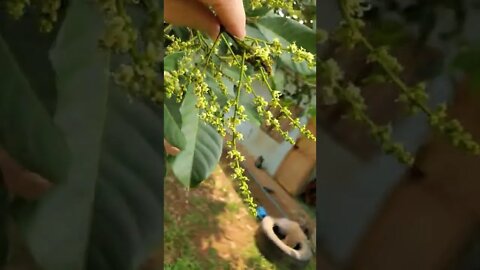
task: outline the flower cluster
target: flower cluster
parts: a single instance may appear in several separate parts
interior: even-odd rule
[[[193,63],[194,52],[200,47],[194,40],[182,41],[182,40],[170,35],[165,35],[166,39],[172,42],[166,49],[167,55],[179,54],[180,51],[181,57],[178,59],[176,59],[176,69],[169,71],[164,71],[164,82],[165,94],[167,98],[172,98],[172,95],[176,97],[177,102],[181,102],[185,92],[187,91],[186,83],[193,81],[190,77],[192,75],[188,71],[196,68]]]
[[[8,0],[5,2],[7,11],[14,19],[20,19],[24,15],[26,10],[29,6],[33,6],[39,11],[40,15],[40,23],[39,21],[40,28],[39,30],[46,33],[51,32],[55,23],[57,22],[58,18],[58,12],[61,6],[61,0],[51,0],[37,1],[32,4],[30,0]]]
[[[28,0],[10,0],[5,2],[7,11],[11,17],[17,20],[21,18],[24,15],[26,7],[30,5],[30,1]]]
[[[292,60],[295,62],[303,62],[305,61],[308,65],[308,66],[312,68],[316,66],[315,57],[314,55],[308,52],[303,48],[299,47],[294,43],[290,44],[287,48],[288,52],[292,55]]]
[[[236,179],[239,183],[239,188],[243,197],[244,202],[248,205],[249,212],[254,216],[256,215],[256,209],[257,205],[255,203],[251,194],[247,183],[249,179],[245,175],[245,170],[240,166],[240,162],[244,161],[245,159],[239,151],[235,149],[236,147],[235,143],[232,141],[227,142],[227,146],[232,149],[228,152],[228,157],[232,160],[230,163],[230,167],[233,168],[233,172],[232,177],[235,181]]]
[[[107,20],[106,24],[106,28],[104,36],[100,41],[101,45],[105,48],[110,50],[116,53],[126,53],[130,50],[135,48],[136,42],[138,37],[138,33],[135,28],[132,24],[132,20],[129,16],[121,15],[115,15]]]
[[[249,37],[239,40],[223,31],[219,38],[213,43],[205,39],[202,33],[190,31],[188,38],[169,35],[171,25],[162,31],[164,22],[158,2],[150,0],[141,1],[135,0],[94,0],[105,19],[105,31],[98,44],[103,49],[120,56],[123,61],[112,68],[111,76],[114,82],[134,95],[149,98],[160,105],[165,98],[173,98],[180,103],[188,90],[196,95],[196,107],[199,111],[201,119],[215,128],[220,135],[232,138],[227,144],[230,148],[229,157],[233,160],[230,164],[235,173],[233,177],[238,180],[244,198],[253,214],[256,208],[248,188],[247,179],[241,166],[243,158],[237,148],[237,142],[243,139],[237,126],[248,119],[246,109],[242,102],[241,95],[250,95],[254,97],[258,114],[263,117],[266,124],[273,127],[288,141],[293,144],[294,140],[281,127],[279,119],[287,119],[292,127],[297,129],[308,138],[315,140],[315,136],[297,119],[293,117],[280,93],[272,83],[277,61],[282,54],[289,54],[294,63],[305,63],[310,69],[315,70],[315,56],[294,43],[284,47],[278,39],[270,41]],[[23,16],[27,7],[35,6],[41,15],[40,30],[50,32],[58,18],[58,11],[61,5],[61,0],[45,0],[31,4],[29,0],[6,0],[6,7],[11,17],[18,18]],[[266,5],[274,9],[282,9],[290,14],[294,14],[294,1],[264,0],[253,0],[250,5],[254,8]],[[270,93],[271,98],[268,102],[258,94],[253,86],[254,81],[264,84]],[[162,86],[160,70],[164,54],[168,57],[173,57],[168,64],[174,66],[163,71],[164,81]],[[141,26],[132,16],[133,10],[143,12]],[[269,109],[279,110],[282,115],[276,119]],[[164,50],[164,39],[169,43]]]
[[[115,82],[120,86],[128,90],[132,95],[148,97],[157,103],[163,102],[164,91],[160,80],[161,76],[160,69],[163,56],[162,27],[163,20],[162,19],[160,8],[155,1],[144,1],[146,8],[142,11],[146,13],[147,20],[144,27],[140,29],[137,27],[128,11],[131,8],[139,3],[139,1],[109,0],[95,0],[105,17],[106,26],[104,34],[99,43],[101,47],[114,53],[126,56],[126,60],[121,64],[112,72],[112,76]]]
[[[403,71],[403,68],[395,57],[392,56],[389,52],[389,48],[386,46],[382,46],[371,51],[370,53],[367,57],[367,63],[380,62],[387,68],[395,73],[399,73]]]
[[[472,139],[472,135],[465,130],[458,120],[454,119],[449,119],[447,113],[447,106],[444,104],[440,104],[438,108],[429,115],[429,121],[430,125],[439,131],[446,135],[453,145],[476,155],[480,155],[480,148],[479,144]]]
[[[253,10],[266,6],[276,9],[282,9],[291,12],[293,11],[294,1],[290,0],[286,1],[278,0],[251,0],[250,3],[251,7]]]
[[[275,73],[277,60],[283,54],[289,54],[294,63],[304,63],[313,70],[317,62],[314,55],[294,43],[284,47],[279,40],[267,41],[248,36],[243,40],[237,40],[224,31],[214,43],[207,41],[201,33],[191,31],[188,38],[169,35],[170,25],[162,31],[164,21],[158,1],[150,0],[141,1],[137,0],[95,0],[105,19],[105,32],[98,44],[104,49],[123,56],[124,61],[114,68],[112,76],[115,83],[136,95],[149,98],[160,105],[165,98],[173,98],[180,103],[188,90],[196,95],[196,106],[199,110],[201,119],[215,128],[221,136],[230,136],[232,140],[227,143],[229,149],[230,165],[234,171],[233,178],[238,180],[243,196],[253,214],[255,207],[241,163],[245,159],[238,150],[236,144],[243,137],[236,127],[248,119],[246,109],[241,100],[241,95],[251,95],[258,114],[266,123],[281,134],[285,140],[294,143],[288,132],[281,129],[280,119],[286,119],[306,137],[316,141],[315,136],[292,115],[275,84],[271,75]],[[403,69],[397,59],[390,54],[386,46],[377,48],[372,45],[362,32],[365,24],[361,17],[370,7],[366,0],[339,0],[344,20],[333,34],[333,39],[350,48],[360,46],[367,50],[368,55],[366,61],[381,68],[383,75],[374,74],[365,78],[364,82],[380,81],[394,83],[400,92],[398,101],[405,105],[410,113],[424,113],[432,127],[446,136],[455,146],[475,154],[480,154],[480,146],[456,119],[449,118],[445,104],[433,110],[427,105],[428,99],[424,82],[411,87],[401,80],[399,74]],[[366,105],[359,88],[346,80],[342,71],[333,59],[320,62],[320,74],[323,78],[321,97],[324,103],[340,101],[350,105],[350,116],[368,127],[372,136],[382,147],[385,152],[393,154],[402,163],[413,164],[413,157],[401,145],[392,141],[390,125],[379,126],[368,117]],[[51,32],[62,4],[62,0],[4,0],[6,11],[15,19],[20,19],[29,7],[40,13],[40,31]],[[299,5],[299,1],[261,0],[250,0],[250,8],[256,9],[266,6],[295,18],[298,13],[294,8]],[[261,82],[269,91],[271,99],[268,101],[254,90],[253,82]],[[172,60],[167,64],[174,66],[163,71],[164,83],[160,82],[163,53]],[[140,28],[129,13],[133,9],[144,12]],[[326,42],[329,33],[317,29],[317,42]],[[302,88],[306,83],[300,83],[289,73],[286,78],[297,84],[297,89]],[[270,109],[280,110],[281,115],[276,119]],[[164,51],[164,38],[169,44]]]
[[[248,119],[245,107],[242,103],[241,96],[246,95],[251,95],[259,116],[263,118],[264,122],[279,132],[288,141],[294,145],[294,140],[290,137],[288,132],[282,130],[279,122],[268,108],[273,109],[279,109],[282,113],[282,118],[288,119],[291,125],[296,128],[308,138],[315,140],[315,136],[297,119],[293,119],[291,112],[282,104],[280,99],[281,93],[270,84],[272,79],[274,58],[286,53],[291,55],[296,62],[303,62],[307,64],[313,69],[315,65],[314,56],[296,45],[284,46],[276,39],[270,42],[247,36],[244,40],[239,40],[225,32],[221,33],[217,40],[210,42],[199,32],[191,32],[191,36],[183,40],[174,37],[167,34],[166,37],[170,42],[166,50],[166,58],[175,59],[175,66],[164,70],[166,93],[167,98],[176,97],[177,101],[181,101],[185,91],[193,91],[196,97],[196,106],[199,110],[201,119],[216,129],[219,134],[230,138],[226,145],[229,149],[228,156],[231,160],[230,165],[234,173],[232,177],[238,182],[244,200],[248,205],[251,212],[255,214],[256,206],[248,188],[247,178],[241,165],[244,158],[238,149],[237,142],[243,139],[243,135],[237,130],[239,125]],[[269,91],[272,100],[268,101],[257,93],[253,85],[255,81],[264,85]]]
[[[472,139],[471,134],[464,130],[458,120],[447,117],[446,106],[440,105],[438,109],[433,111],[427,106],[428,96],[425,89],[425,83],[421,83],[414,86],[409,86],[401,80],[399,75],[403,68],[395,57],[391,55],[385,46],[377,48],[372,45],[362,33],[362,29],[365,25],[361,18],[368,5],[362,0],[339,0],[344,20],[334,35],[335,39],[349,48],[353,48],[359,45],[368,50],[367,62],[377,64],[382,70],[384,75],[369,76],[363,81],[367,83],[373,81],[391,82],[401,91],[397,100],[405,104],[410,114],[422,112],[427,116],[432,127],[446,136],[453,145],[474,154],[480,154],[480,145]],[[322,94],[323,102],[344,102],[350,105],[350,113],[353,119],[365,124],[369,129],[374,139],[381,145],[384,152],[395,155],[401,163],[412,164],[414,161],[413,156],[404,149],[402,145],[392,142],[390,125],[378,126],[370,119],[366,112],[367,108],[363,99],[360,89],[351,83],[346,82],[341,70],[332,58],[319,64],[324,83]]]
[[[379,144],[384,152],[395,156],[401,163],[410,165],[413,164],[414,160],[413,156],[399,143],[395,143],[392,139],[392,130],[390,125],[380,126],[374,123],[369,117],[367,113],[367,106],[359,88],[351,83],[348,83],[345,87],[342,80],[344,79],[343,75],[337,63],[332,59],[327,60],[327,61],[320,63],[320,73],[324,78],[324,88],[332,92],[332,94],[335,98],[347,103],[350,105],[350,115],[353,119],[366,125],[370,130],[371,135]]]

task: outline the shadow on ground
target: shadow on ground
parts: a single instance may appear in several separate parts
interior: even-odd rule
[[[249,215],[246,208],[235,191],[232,180],[218,167],[209,179],[203,181],[199,187],[187,190],[172,176],[167,176],[165,180],[165,191],[164,244],[163,249],[159,248],[141,270],[152,270],[161,269],[162,264],[165,270],[180,269],[252,269],[265,270],[276,269],[259,254],[254,244],[254,232],[257,227],[255,219]]]

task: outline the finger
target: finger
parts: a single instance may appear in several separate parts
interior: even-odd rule
[[[164,139],[164,146],[165,150],[168,155],[173,155],[173,156],[177,155],[180,151],[180,149],[171,145],[168,141]]]
[[[219,21],[209,9],[203,4],[195,0],[164,0],[164,16],[166,21],[174,25],[190,27],[205,32],[214,40],[218,35],[220,30],[220,25]]]
[[[242,0],[199,0],[207,5],[212,7],[219,19],[221,23],[229,33],[241,39],[245,38],[246,32],[246,17]]]
[[[38,174],[26,171],[16,179],[14,179],[18,182],[13,185],[15,188],[19,196],[27,200],[37,200],[41,198],[48,190],[52,188],[52,183],[47,180]]]
[[[32,173],[24,168],[5,151],[0,148],[0,170],[3,175],[3,181],[6,188],[12,194],[28,200],[33,200],[38,199],[52,187],[52,183],[36,173]]]

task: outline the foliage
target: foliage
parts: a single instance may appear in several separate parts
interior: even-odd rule
[[[169,159],[172,170],[183,184],[194,187],[210,174],[222,151],[222,136],[231,133],[230,156],[244,192],[249,193],[240,164],[242,157],[236,149],[236,143],[242,136],[235,129],[242,120],[263,118],[279,130],[279,119],[274,119],[269,109],[279,108],[287,119],[309,137],[314,138],[298,119],[293,118],[285,104],[313,100],[315,93],[315,34],[313,30],[313,2],[256,1],[246,2],[248,17],[248,38],[240,41],[224,32],[214,43],[200,33],[168,26],[163,30],[162,1],[99,0],[93,2],[77,0],[19,1],[9,0],[1,3],[10,17],[2,17],[0,46],[2,57],[0,85],[4,86],[2,97],[0,142],[3,148],[29,170],[39,173],[56,185],[37,202],[28,202],[15,197],[8,205],[39,268],[44,269],[137,269],[161,236],[162,189],[163,163],[162,123],[167,124],[165,136],[184,150],[178,157]],[[262,82],[271,96],[270,101],[258,94],[252,84]],[[281,95],[286,86],[303,89],[300,94]],[[25,44],[15,30],[20,26],[30,33]],[[164,56],[164,37],[167,47],[164,64],[165,73],[161,69]],[[39,50],[31,50],[29,45],[37,43]],[[182,87],[173,87],[177,79],[182,82]],[[247,196],[252,212],[254,201]],[[292,141],[286,132],[281,131],[287,140]],[[165,74],[165,90],[161,81]],[[31,29],[39,30],[43,35],[39,35]],[[304,7],[306,12],[295,10]]]
[[[0,87],[0,146],[26,168],[47,178],[55,187],[37,202],[27,202],[1,188],[1,205],[14,217],[39,268],[47,270],[116,269],[137,269],[161,236],[163,179],[165,162],[162,139],[164,123],[167,139],[183,150],[180,156],[168,159],[172,170],[184,185],[194,187],[207,178],[218,161],[222,148],[222,137],[228,137],[229,156],[237,179],[252,213],[256,210],[240,165],[243,158],[236,147],[242,136],[236,129],[242,121],[262,121],[278,130],[288,142],[293,142],[288,133],[280,129],[279,119],[273,118],[272,109],[280,110],[283,117],[310,139],[316,139],[289,111],[288,105],[294,103],[305,107],[305,113],[314,111],[316,52],[315,42],[325,42],[330,37],[351,48],[361,46],[369,52],[367,60],[384,70],[379,79],[396,84],[400,92],[399,100],[407,105],[412,113],[421,112],[428,116],[430,125],[447,136],[454,145],[476,154],[480,153],[480,147],[456,120],[447,117],[445,104],[433,109],[428,107],[424,84],[409,86],[398,78],[402,68],[386,47],[374,47],[364,34],[365,22],[360,18],[366,10],[364,1],[357,0],[340,0],[344,21],[338,30],[328,34],[320,29],[315,33],[315,4],[311,1],[245,0],[248,36],[242,41],[224,32],[214,41],[193,30],[163,24],[161,1],[113,0],[84,1],[80,0],[61,1],[7,0],[1,3],[10,17],[5,19],[2,8],[0,31]],[[387,152],[392,153],[402,162],[411,164],[414,158],[399,144],[392,141],[390,126],[377,126],[368,116],[360,88],[346,80],[334,59],[321,59],[318,63],[322,81],[322,100],[338,101],[350,104],[352,117],[370,127],[373,136]],[[2,241],[0,260],[8,260],[9,247]],[[3,212],[0,227],[4,229],[6,217]],[[31,32],[22,33],[37,28],[43,35]],[[266,88],[267,98],[257,89]]]
[[[137,269],[155,244],[161,241],[162,225],[163,197],[162,179],[164,172],[163,145],[161,139],[163,131],[161,110],[150,102],[128,96],[112,83],[108,71],[112,63],[122,61],[117,57],[99,49],[98,42],[103,34],[103,17],[98,8],[87,1],[71,1],[58,10],[59,26],[46,35],[51,41],[48,46],[40,46],[34,51],[30,47],[37,42],[36,36],[14,35],[17,22],[8,22],[9,27],[2,27],[1,37],[6,40],[1,46],[2,61],[0,82],[4,90],[1,98],[2,118],[6,119],[0,131],[1,145],[28,169],[42,174],[55,183],[51,191],[35,203],[27,202],[16,197],[10,204],[10,209],[39,268],[51,270],[58,269]],[[38,63],[34,61],[24,61],[24,55],[32,55],[45,59],[46,66],[34,68]],[[48,92],[55,89],[54,102],[44,102],[42,93]],[[31,22],[30,27],[39,26],[29,15],[37,11],[28,9],[24,20]],[[31,46],[15,47],[26,38]],[[37,78],[36,72],[49,77],[44,81]],[[51,74],[41,71],[50,67],[54,70]],[[57,104],[49,109],[49,104]]]
[[[256,206],[251,196],[246,182],[248,178],[244,175],[244,170],[240,165],[244,158],[237,149],[237,142],[242,139],[242,134],[236,128],[251,115],[256,114],[267,124],[279,132],[288,142],[295,144],[287,132],[281,129],[279,119],[274,118],[271,110],[276,109],[280,110],[283,118],[288,119],[292,126],[298,129],[310,139],[315,139],[313,135],[299,120],[294,118],[281,97],[284,93],[277,71],[284,77],[293,77],[298,89],[308,83],[308,77],[315,77],[315,35],[313,29],[275,11],[265,11],[250,18],[245,39],[240,40],[223,31],[216,40],[211,41],[199,32],[168,26],[164,29],[167,44],[164,70],[166,98],[173,99],[182,104],[182,108],[190,110],[199,110],[184,121],[192,120],[199,115],[200,119],[211,126],[223,137],[228,136],[232,139],[225,144],[230,148],[228,155],[231,160],[230,165],[234,171],[233,178],[239,181],[240,189],[252,213],[255,214]],[[268,6],[293,12],[291,3],[287,2],[267,1]],[[184,184],[198,183],[208,176],[203,174],[200,178],[194,174],[189,181],[185,175],[180,177]],[[264,84],[270,95],[269,102],[258,92],[258,83]],[[242,96],[252,100],[256,111],[247,113],[247,104],[242,103]],[[189,152],[197,142],[188,140],[184,149]],[[185,169],[175,169],[175,162],[173,172],[177,177],[185,174]],[[260,6],[261,2],[253,1],[249,5],[253,9]],[[194,137],[195,132],[188,131],[182,135]],[[304,87],[308,95],[312,86]],[[174,159],[184,161],[182,154]],[[285,76],[288,71],[291,75]],[[190,105],[191,100],[196,101]],[[172,129],[177,129],[174,124]],[[164,126],[168,130],[170,126]]]

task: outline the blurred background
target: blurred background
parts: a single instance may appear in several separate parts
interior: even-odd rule
[[[392,122],[394,139],[404,144],[409,151],[416,154],[416,161],[413,167],[402,165],[394,157],[383,154],[364,127],[345,118],[346,108],[340,104],[330,104],[320,101],[317,107],[318,192],[317,197],[317,256],[325,269],[448,269],[471,270],[480,269],[480,158],[455,149],[446,140],[431,131],[424,115],[406,116],[397,104],[398,90],[388,83],[375,83],[361,88],[371,118],[378,123]],[[478,29],[480,25],[479,1],[463,0],[422,0],[402,1],[371,1],[372,7],[364,16],[367,26],[367,37],[375,46],[388,45],[404,68],[401,78],[410,85],[426,80],[430,105],[447,102],[449,114],[458,119],[478,142],[480,137],[480,35]],[[373,68],[365,62],[365,52],[360,49],[347,50],[327,42],[318,48],[321,61],[330,58],[335,58],[351,81],[360,82]],[[330,32],[338,27],[341,17],[337,0],[323,0],[318,2],[317,27]]]

